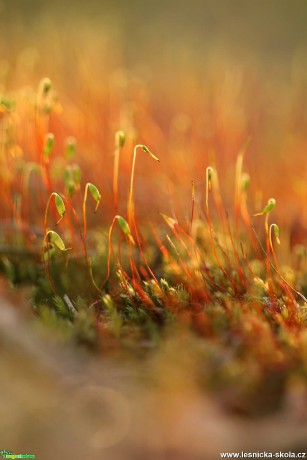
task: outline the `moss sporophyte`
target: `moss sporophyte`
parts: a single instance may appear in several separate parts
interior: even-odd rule
[[[146,87],[137,88],[137,80],[127,92],[113,87],[107,107],[103,108],[105,96],[92,107],[80,98],[71,98],[67,110],[56,112],[55,86],[45,78],[29,97],[18,93],[1,97],[0,116],[3,137],[0,156],[1,190],[1,247],[0,268],[13,286],[29,282],[33,288],[33,310],[39,319],[60,334],[63,329],[69,339],[99,347],[123,347],[128,342],[140,347],[152,340],[155,344],[177,331],[193,335],[195,341],[204,339],[208,345],[199,352],[204,360],[204,373],[230,385],[235,381],[247,396],[242,412],[246,411],[257,395],[266,391],[264,383],[270,373],[280,372],[279,393],[283,394],[287,385],[285,381],[295,368],[295,377],[305,375],[306,336],[306,244],[304,215],[298,211],[299,241],[295,248],[288,241],[293,229],[291,210],[283,189],[272,183],[268,186],[262,176],[251,173],[257,161],[257,171],[264,170],[264,162],[256,154],[245,163],[247,143],[237,153],[236,149],[247,134],[239,129],[228,129],[221,101],[215,100],[218,133],[207,135],[202,130],[196,102],[187,108],[192,124],[172,122],[170,132],[159,121],[158,109],[150,110],[155,98],[146,97]],[[289,189],[289,200],[301,209],[307,185],[295,177],[293,197]],[[224,359],[225,347],[230,349],[231,368],[223,368],[223,376],[217,376],[215,363]],[[276,197],[263,202],[263,193],[273,193]],[[290,172],[284,168],[285,184],[291,181]],[[84,113],[75,103],[84,104]],[[177,107],[170,108],[169,113],[176,113]],[[298,349],[299,359],[292,359]],[[91,112],[90,124],[85,115]]]

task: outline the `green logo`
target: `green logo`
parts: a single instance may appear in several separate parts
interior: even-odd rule
[[[6,450],[1,450],[0,452],[0,456],[7,459],[27,458],[31,458],[31,459],[35,458],[35,455],[31,454],[14,454],[10,451]]]

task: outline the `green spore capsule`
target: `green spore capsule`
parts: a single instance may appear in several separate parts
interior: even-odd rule
[[[45,157],[47,158],[49,157],[52,150],[54,146],[54,134],[52,133],[48,133],[45,138],[44,147],[44,148],[43,152]]]
[[[129,239],[134,245],[135,243],[131,233],[130,227],[127,221],[122,217],[118,215],[116,215],[115,218],[117,219],[119,226],[122,231]]]

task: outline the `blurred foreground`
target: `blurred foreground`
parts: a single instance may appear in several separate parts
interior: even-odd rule
[[[87,456],[93,459],[108,458],[113,460],[130,459],[190,459],[219,458],[219,452],[255,452],[259,451],[306,452],[307,409],[307,388],[294,383],[288,390],[283,405],[277,414],[253,421],[228,415],[223,410],[220,404],[207,396],[198,385],[191,352],[193,348],[193,339],[187,335],[171,337],[157,355],[145,361],[132,361],[119,358],[98,360],[86,353],[78,353],[72,349],[64,350],[42,335],[29,331],[24,321],[6,300],[2,299],[0,316],[1,358],[0,412],[1,446],[16,453],[34,453],[37,458],[51,459],[64,457],[81,459]]]

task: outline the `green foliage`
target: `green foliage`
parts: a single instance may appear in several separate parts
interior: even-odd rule
[[[116,147],[122,148],[124,146],[125,142],[125,135],[123,131],[117,131],[115,135],[115,143]]]
[[[122,217],[118,215],[116,215],[115,218],[118,222],[120,228],[124,234],[125,235],[129,238],[132,243],[135,244],[131,233],[130,227],[127,221]]]
[[[60,251],[67,251],[67,249],[61,237],[55,231],[49,230],[46,235],[46,239],[52,244],[56,246]]]
[[[15,104],[15,103],[12,99],[5,97],[1,97],[0,100],[0,106],[3,106],[6,110],[10,111],[14,108]]]
[[[66,210],[66,208],[63,200],[59,194],[57,193],[55,193],[54,196],[55,196],[55,200],[56,208],[61,218],[63,218],[65,214]]]
[[[247,173],[243,173],[241,177],[242,190],[245,191],[247,191],[249,187],[250,183],[250,175]]]
[[[68,307],[67,303],[59,296],[55,296],[53,300],[55,310],[60,317],[66,318],[72,321],[73,321],[74,317],[72,310]]]
[[[110,295],[104,293],[102,296],[102,303],[105,315],[106,320],[109,327],[112,331],[116,338],[120,337],[123,325],[123,319],[122,315],[118,311]]]
[[[44,155],[47,159],[49,157],[53,149],[54,145],[54,134],[52,133],[48,133],[45,138],[44,147]]]
[[[141,145],[142,150],[151,156],[151,158],[152,158],[156,161],[160,161],[145,145]]]
[[[66,139],[65,146],[65,156],[67,159],[69,161],[73,159],[76,153],[76,139],[73,137],[69,137]]]
[[[95,185],[91,183],[88,184],[89,190],[92,196],[97,203],[99,203],[101,199],[101,195],[99,191]]]
[[[267,214],[273,210],[276,204],[276,200],[274,198],[270,198],[267,203],[262,212],[254,215],[256,216],[263,215]]]

